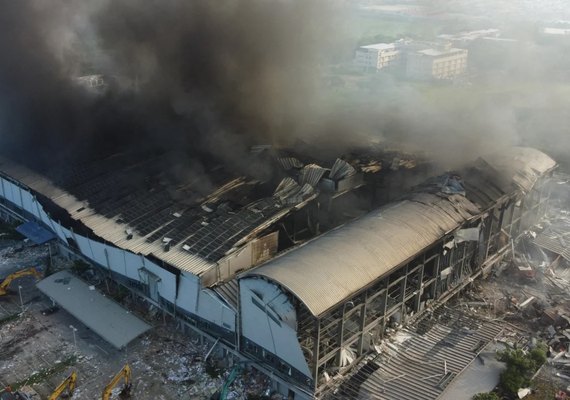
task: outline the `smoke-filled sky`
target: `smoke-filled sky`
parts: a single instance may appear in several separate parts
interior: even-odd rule
[[[23,152],[34,152],[33,160],[51,159],[57,153],[63,161],[71,157],[86,157],[122,146],[150,147],[211,153],[225,162],[240,164],[248,145],[255,143],[279,143],[299,134],[312,112],[317,74],[332,26],[323,1],[315,0],[233,0],[225,2],[173,0],[165,1],[129,0],[83,2],[78,0],[58,0],[53,2],[0,0],[0,23],[3,30],[0,39],[0,130],[3,147]],[[103,74],[116,84],[103,95],[95,96],[74,84],[71,78],[89,70]]]
[[[351,43],[344,29],[346,14],[351,8],[339,1],[319,0],[94,0],[87,2],[79,0],[0,0],[0,50],[0,143],[4,151],[40,166],[99,156],[121,149],[172,151],[180,156],[174,161],[207,170],[195,160],[205,155],[245,173],[255,174],[264,168],[252,162],[247,148],[253,144],[287,144],[299,139],[318,142],[341,152],[346,145],[369,139],[397,141],[429,152],[445,166],[476,158],[476,154],[521,142],[518,110],[527,106],[550,107],[557,96],[546,88],[525,99],[495,94],[480,94],[473,100],[468,86],[460,91],[465,98],[439,98],[413,84],[386,75],[373,81],[375,86],[334,101],[335,91],[323,84],[323,72],[330,64],[349,59],[356,43]],[[538,52],[525,49],[505,56],[505,77],[514,72],[525,79],[549,79],[556,49],[548,50],[537,61]],[[73,77],[94,73],[105,74],[111,88],[97,96],[74,83]],[[552,124],[550,132],[563,130],[562,123]]]

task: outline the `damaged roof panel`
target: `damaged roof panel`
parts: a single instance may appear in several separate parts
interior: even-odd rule
[[[482,158],[491,165],[500,175],[506,181],[513,182],[521,189],[527,192],[531,190],[533,186],[539,177],[556,166],[556,162],[547,155],[540,151],[532,148],[520,147],[514,147],[504,151],[498,152]]]
[[[308,307],[315,316],[319,316],[342,301],[348,298],[383,276],[388,274],[403,263],[456,229],[472,217],[479,215],[495,200],[506,194],[513,194],[518,190],[529,191],[541,175],[554,168],[556,164],[551,158],[537,150],[517,147],[503,152],[497,156],[486,157],[478,162],[479,172],[469,174],[477,176],[473,183],[465,188],[465,197],[460,192],[460,182],[452,182],[457,188],[457,194],[444,194],[437,191],[448,184],[438,186],[438,181],[430,182],[407,199],[376,210],[357,220],[333,230],[285,254],[246,274],[245,276],[263,276],[285,287]],[[486,178],[488,187],[484,187]]]
[[[553,236],[543,233],[541,233],[535,238],[533,242],[538,246],[561,256],[565,259],[570,262],[570,247],[567,245],[565,240],[561,240],[561,238]]]
[[[123,164],[129,161],[118,155],[67,170],[45,173],[51,180],[22,166],[5,159],[0,159],[0,169],[7,175],[46,197],[69,214],[72,220],[80,222],[97,236],[118,247],[146,256],[152,255],[181,270],[200,275],[213,268],[220,259],[259,233],[261,228],[268,228],[268,221],[274,222],[316,197],[317,193],[310,185],[300,185],[292,179],[284,185],[289,189],[276,196],[261,197],[257,189],[259,182],[228,176],[219,180],[217,188],[204,199],[197,197],[190,184],[186,187],[173,186],[163,182],[164,176],[154,174],[148,165],[153,160],[130,164]]]
[[[233,279],[226,282],[216,286],[212,287],[212,290],[225,300],[234,310],[238,310],[238,286],[237,279]]]

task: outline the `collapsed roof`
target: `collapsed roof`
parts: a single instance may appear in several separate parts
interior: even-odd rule
[[[165,177],[152,166],[161,160],[148,159],[138,163],[127,163],[122,155],[115,155],[105,159],[87,163],[83,166],[50,171],[40,174],[6,159],[0,159],[0,170],[9,177],[20,182],[66,211],[71,219],[79,222],[100,238],[118,247],[146,256],[152,255],[178,269],[200,275],[216,265],[219,260],[244,244],[295,209],[302,207],[315,197],[317,192],[310,184],[301,185],[289,177],[284,179],[272,193],[259,181],[216,171],[207,176],[208,184],[215,188],[203,197],[191,184],[174,186],[165,181]]]

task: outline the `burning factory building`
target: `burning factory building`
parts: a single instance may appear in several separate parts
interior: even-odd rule
[[[278,152],[262,146],[252,149],[258,156],[273,160],[276,178],[264,182],[215,168],[208,178],[214,187],[207,196],[195,192],[191,185],[173,187],[155,166],[161,164],[158,156],[140,159],[121,154],[83,165],[40,173],[8,159],[1,160],[1,210],[4,218],[33,222],[36,229],[54,237],[53,250],[89,261],[102,279],[118,283],[191,329],[219,342],[222,347],[273,377],[279,391],[307,399],[327,390],[331,376],[353,370],[371,352],[390,326],[405,322],[449,298],[486,273],[511,250],[510,240],[544,213],[548,193],[542,188],[557,164],[538,150],[518,147],[480,158],[457,171],[425,179],[429,167],[420,161],[387,153],[334,160],[324,167],[311,158],[290,152]],[[402,181],[414,183],[402,188]]]
[[[108,317],[87,300],[92,292],[127,293],[133,305],[156,312],[190,337],[198,337],[210,346],[204,360],[216,349],[229,364],[250,367],[271,378],[274,390],[289,398],[310,399],[385,398],[436,398],[497,334],[493,325],[471,330],[468,342],[444,360],[439,353],[419,356],[429,364],[432,358],[446,367],[437,379],[423,363],[415,367],[383,357],[378,350],[388,332],[430,314],[513,254],[515,238],[545,214],[556,162],[542,151],[520,145],[509,109],[500,99],[477,108],[435,109],[433,100],[395,85],[398,95],[384,95],[384,81],[362,86],[356,106],[344,107],[340,85],[323,88],[324,65],[335,65],[329,53],[337,16],[320,1],[265,2],[257,0],[159,2],[128,1],[66,2],[61,8],[29,0],[0,5],[5,32],[0,38],[0,217],[15,223],[32,243],[46,244],[50,255],[81,267],[62,270],[53,262],[37,288],[118,350],[152,327],[117,308]],[[382,107],[369,99],[380,92],[386,101]],[[425,340],[445,342],[434,334]],[[393,375],[404,379],[391,385]]]

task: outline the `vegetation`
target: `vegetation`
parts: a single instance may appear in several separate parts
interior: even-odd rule
[[[472,400],[500,400],[500,398],[497,394],[493,392],[488,392],[490,393],[480,393],[473,396]]]
[[[0,319],[0,326],[1,326],[15,320],[19,318],[20,314],[19,313],[15,313],[4,317]]]
[[[544,345],[541,345],[528,352],[518,349],[507,349],[497,353],[497,358],[506,363],[507,367],[500,376],[500,386],[504,391],[515,395],[519,389],[529,386],[531,377],[546,360],[546,349]]]
[[[23,240],[24,238],[21,234],[17,232],[15,228],[19,224],[10,224],[4,221],[0,221],[0,240]]]
[[[73,272],[80,275],[85,272],[90,268],[89,264],[81,260],[75,260],[71,268]]]
[[[527,400],[550,400],[554,399],[559,388],[555,381],[550,377],[546,379],[538,377],[535,381],[534,379],[532,383],[533,392],[528,396],[524,398]]]
[[[58,373],[63,371],[77,362],[77,358],[74,356],[70,356],[61,362],[57,363],[51,367],[47,367],[35,372],[30,376],[24,380],[11,385],[9,386],[14,390],[16,390],[23,386],[28,385],[32,385],[37,384],[43,382],[52,376]]]

